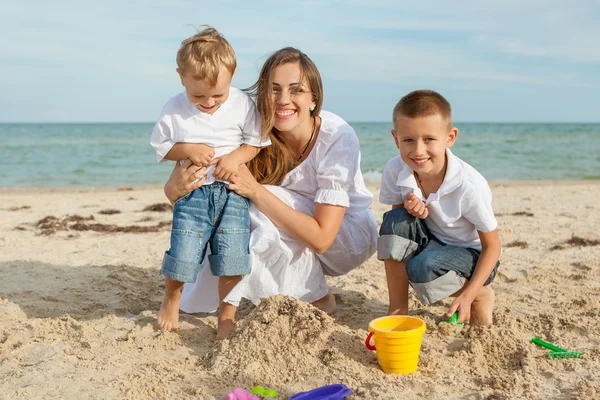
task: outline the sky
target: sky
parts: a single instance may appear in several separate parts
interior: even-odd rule
[[[155,122],[168,98],[183,90],[175,70],[175,55],[182,40],[196,32],[195,27],[208,23],[221,31],[235,49],[239,67],[232,84],[240,89],[252,85],[269,53],[288,45],[299,48],[317,64],[324,82],[324,108],[354,122],[389,122],[394,105],[402,96],[415,89],[434,89],[451,102],[455,122],[600,122],[600,2],[596,0],[476,0],[433,2],[361,0],[254,1],[150,0],[55,1],[1,0],[0,29],[0,122]]]

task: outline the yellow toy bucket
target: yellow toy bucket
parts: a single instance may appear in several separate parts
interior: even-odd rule
[[[366,347],[370,350],[375,350],[380,367],[385,373],[408,374],[417,371],[418,362],[422,340],[422,336],[426,329],[426,325],[424,321],[416,317],[406,316],[386,316],[370,321],[368,328],[369,334],[365,342]],[[374,341],[374,345],[370,345],[371,337]]]

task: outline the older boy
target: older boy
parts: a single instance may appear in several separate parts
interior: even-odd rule
[[[222,300],[250,269],[248,200],[227,189],[227,182],[240,166],[255,157],[261,148],[271,143],[267,136],[261,137],[259,116],[253,101],[241,90],[231,87],[232,77],[236,69],[236,59],[233,49],[221,34],[211,26],[183,41],[177,55],[177,71],[185,90],[168,101],[152,133],[151,143],[156,151],[158,161],[189,159],[197,165],[209,168],[204,184],[175,203],[171,237],[171,248],[165,254],[161,271],[165,276],[166,293],[157,319],[161,329],[172,331],[177,329],[181,290],[184,282],[195,282],[205,255],[206,246],[210,243],[212,253],[209,257],[212,273],[219,277],[219,296]],[[219,309],[217,339],[225,338],[232,328],[236,307],[221,301]]]
[[[447,313],[448,317],[458,310],[460,320],[487,325],[492,323],[494,292],[489,285],[495,276],[501,252],[501,246],[491,202],[491,192],[486,180],[472,167],[452,154],[451,150],[459,131],[452,126],[451,107],[444,97],[430,90],[418,90],[405,95],[395,107],[393,113],[394,128],[391,132],[400,154],[386,164],[381,183],[380,203],[392,205],[392,210],[385,213],[378,242],[378,258],[384,260],[389,294],[389,315],[408,314],[408,287],[410,282],[422,304],[430,304],[451,296],[456,296]]]

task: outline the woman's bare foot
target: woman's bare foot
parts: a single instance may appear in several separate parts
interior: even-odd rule
[[[184,283],[165,278],[165,295],[158,314],[158,324],[160,329],[166,331],[173,332],[177,330],[178,326],[179,308],[183,285]]]
[[[471,305],[471,314],[470,323],[474,325],[491,325],[493,322],[493,309],[495,298],[495,294],[490,285],[486,286],[483,286],[478,292]]]
[[[324,297],[316,301],[311,303],[314,306],[320,309],[330,315],[334,314],[336,310],[336,301],[334,296],[329,292]]]

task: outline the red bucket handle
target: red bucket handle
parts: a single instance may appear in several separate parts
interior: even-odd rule
[[[365,346],[366,344],[367,349],[372,350],[376,350],[376,348],[375,346],[370,344],[371,339],[374,333],[375,332],[370,332],[367,337],[365,341]]]

